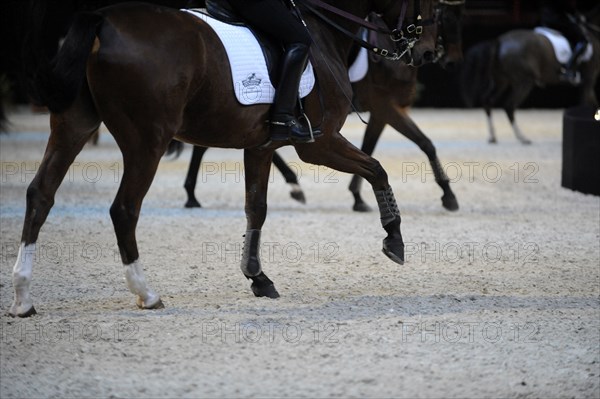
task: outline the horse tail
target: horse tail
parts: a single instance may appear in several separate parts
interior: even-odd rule
[[[75,101],[84,80],[88,56],[91,50],[99,27],[103,20],[102,15],[95,13],[81,13],[76,15],[63,43],[55,57],[49,62],[42,62],[33,77],[32,97],[36,104],[48,107],[51,112],[59,113],[65,110]]]
[[[497,57],[499,44],[497,40],[489,40],[477,44],[472,47],[466,52],[461,71],[460,80],[461,94],[466,106],[471,107],[482,105],[486,95],[492,92],[494,83],[493,78],[493,70]]]

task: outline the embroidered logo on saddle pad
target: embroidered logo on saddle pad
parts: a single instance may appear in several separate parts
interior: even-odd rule
[[[566,64],[570,59],[572,52],[571,46],[568,41],[559,31],[545,27],[536,27],[534,30],[535,33],[545,36],[551,43],[554,49],[556,58],[560,64]],[[586,49],[579,61],[589,61],[593,54],[592,46],[589,42]]]
[[[275,90],[271,82],[263,52],[257,40],[250,30],[246,27],[227,24],[217,20],[199,11],[185,9],[181,10],[187,12],[205,21],[217,34],[225,47],[230,64],[234,90],[237,99],[242,105],[268,104],[273,102]],[[315,83],[315,79],[312,66],[309,62],[302,76],[299,88],[299,92],[301,99],[309,94]]]

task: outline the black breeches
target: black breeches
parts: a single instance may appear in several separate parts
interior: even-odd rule
[[[233,9],[252,26],[272,36],[281,40],[286,46],[293,43],[301,43],[310,46],[311,42],[311,38],[303,25],[280,0],[228,0]]]

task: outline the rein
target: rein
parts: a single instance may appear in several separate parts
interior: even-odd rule
[[[415,0],[415,22],[403,29],[403,25],[408,4],[408,0],[402,0],[401,11],[396,28],[392,30],[378,26],[345,11],[332,6],[320,0],[304,0],[302,3],[307,9],[326,23],[350,38],[361,46],[374,53],[387,59],[394,61],[400,60],[414,45],[418,41],[423,30],[423,26],[435,23],[434,19],[423,21],[420,11],[420,0]],[[398,49],[394,51],[374,46],[355,34],[342,27],[319,11],[317,7],[331,12],[343,18],[366,28],[366,29],[380,33],[389,34],[392,40],[399,43]],[[390,6],[391,2],[388,2],[386,9]],[[406,29],[407,35],[404,32]]]

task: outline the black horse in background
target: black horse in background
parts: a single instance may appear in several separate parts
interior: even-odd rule
[[[522,132],[515,121],[515,111],[528,96],[534,87],[542,87],[561,84],[560,77],[561,64],[556,59],[552,45],[546,37],[529,30],[520,29],[507,32],[494,40],[478,43],[466,52],[461,75],[461,88],[463,99],[468,107],[483,107],[487,116],[490,143],[496,143],[496,135],[492,120],[492,108],[497,106],[503,108],[507,115],[517,139],[524,144],[532,143]],[[583,62],[577,67],[581,75],[580,94],[580,104],[598,106],[598,101],[594,90],[600,70],[600,6],[597,6],[586,15],[585,31],[593,49],[593,56],[589,61]]]
[[[352,85],[355,105],[359,111],[369,111],[370,115],[361,150],[371,156],[384,128],[388,124],[420,147],[428,158],[437,183],[443,191],[442,204],[447,210],[454,211],[459,208],[458,202],[450,187],[448,179],[437,156],[435,147],[430,139],[424,134],[410,117],[408,112],[415,99],[418,68],[370,56],[367,76]],[[436,11],[438,27],[438,35],[436,53],[436,60],[443,68],[452,68],[462,61],[462,19],[465,1],[455,0],[439,0],[436,5]],[[184,186],[187,196],[185,207],[202,207],[194,193],[202,160],[207,148],[195,146],[193,151]],[[291,187],[290,196],[301,203],[305,203],[305,196],[299,185],[297,177],[294,172],[275,151],[272,161]],[[353,210],[361,212],[372,211],[359,194],[363,179],[359,175],[354,175],[349,188],[354,198]],[[181,153],[183,145],[179,142],[173,141],[166,154]]]

